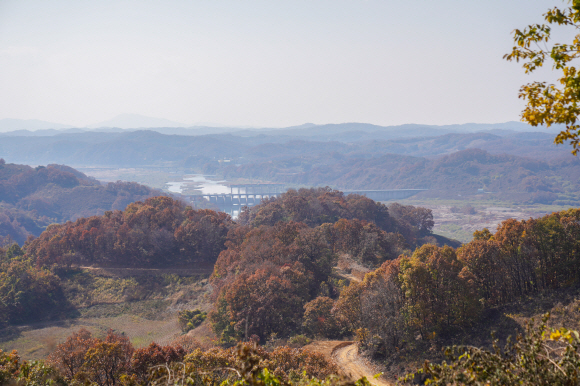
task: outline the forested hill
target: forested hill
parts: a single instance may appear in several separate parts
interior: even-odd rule
[[[387,133],[379,127],[330,125],[322,130],[327,137],[305,136],[306,128],[276,131],[227,133],[208,135],[166,135],[154,131],[69,133],[46,137],[3,136],[0,145],[0,156],[13,162],[32,164],[60,163],[79,166],[140,167],[167,167],[184,169],[193,173],[216,174],[230,179],[245,178],[309,186],[329,186],[342,190],[364,189],[427,188],[430,196],[446,198],[475,194],[479,189],[496,194],[493,198],[519,203],[537,203],[569,205],[580,205],[580,161],[570,155],[569,145],[557,146],[553,144],[553,134],[537,132],[515,132],[508,129],[481,132],[440,134],[436,130],[430,134],[424,126],[421,136],[409,129],[407,138],[383,139],[380,135]],[[355,133],[343,130],[350,127],[359,131]],[[334,137],[329,134],[334,129],[338,130]]]
[[[80,166],[115,166],[120,167],[165,166],[215,169],[219,167],[219,160],[228,159],[234,164],[243,164],[298,157],[323,156],[336,153],[349,158],[362,158],[377,157],[387,154],[395,154],[430,157],[444,155],[471,148],[478,148],[494,154],[506,154],[551,159],[569,156],[570,150],[565,146],[553,145],[553,133],[522,133],[506,130],[470,133],[444,133],[426,128],[419,132],[404,128],[394,138],[381,131],[359,131],[366,128],[362,127],[355,132],[326,130],[324,136],[307,137],[302,130],[270,131],[263,134],[256,132],[227,133],[206,135],[165,135],[154,131],[66,133],[50,136],[3,135],[0,144],[0,157],[13,162],[28,164],[48,164],[55,163]]]
[[[26,165],[10,164],[0,158],[0,238],[6,237],[10,235],[13,239],[22,244],[30,234],[37,236],[51,223],[74,220],[80,217],[101,214],[108,210],[122,210],[130,203],[163,193],[135,183],[120,182],[103,185],[97,181],[72,168],[62,165],[39,166],[35,168]]]
[[[433,217],[430,209],[394,204],[388,207],[360,195],[348,195],[326,188],[290,190],[247,211],[235,223],[226,213],[203,209],[194,209],[173,198],[160,196],[129,204],[124,210],[107,211],[103,215],[80,218],[76,221],[50,225],[40,236],[26,243],[22,249],[14,245],[4,251],[0,244],[0,298],[9,300],[0,303],[0,323],[30,320],[30,310],[20,310],[13,291],[7,294],[11,286],[1,284],[12,279],[2,274],[11,270],[28,269],[33,277],[30,284],[22,281],[13,285],[33,303],[43,298],[34,291],[51,292],[54,299],[59,299],[60,278],[65,280],[68,271],[78,266],[151,268],[180,267],[196,268],[217,265],[214,272],[215,284],[220,288],[234,281],[240,283],[255,269],[265,269],[263,278],[271,277],[275,286],[277,280],[296,274],[298,282],[286,289],[280,288],[276,296],[289,297],[297,296],[291,313],[303,313],[303,305],[322,289],[327,294],[333,268],[340,260],[368,270],[426,243],[459,246],[457,242],[432,235]],[[53,301],[33,306],[37,319],[55,313]],[[43,274],[53,279],[52,289],[42,290]],[[299,319],[288,320],[292,325]]]
[[[357,157],[346,157],[337,153],[293,158],[227,167],[222,171],[226,178],[241,177],[304,185],[327,185],[347,189],[381,189],[416,188],[429,189],[424,195],[445,198],[477,194],[479,188],[498,197],[524,203],[537,203],[571,205],[580,205],[580,159],[570,156],[566,158],[548,161],[508,155],[494,155],[479,149],[468,149],[434,159],[391,154],[369,158]]]

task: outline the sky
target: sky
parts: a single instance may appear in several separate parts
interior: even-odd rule
[[[549,7],[566,5],[559,0],[205,0],[0,0],[0,118],[36,119],[83,127],[125,113],[146,115],[190,124],[201,123],[261,127],[282,127],[307,123],[367,122],[380,125],[421,124],[493,123],[517,120],[524,104],[518,97],[518,89],[522,84],[535,80],[555,80],[555,74],[547,69],[533,76],[525,75],[520,65],[501,59],[513,46],[511,31],[542,20],[542,15]]]

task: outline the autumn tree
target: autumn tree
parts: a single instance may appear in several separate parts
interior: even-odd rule
[[[240,343],[235,347],[225,349],[216,347],[206,350],[196,350],[186,357],[182,364],[169,366],[170,375],[165,368],[160,368],[152,374],[151,380],[153,384],[167,384],[172,375],[171,381],[181,380],[176,384],[186,384],[186,379],[189,384],[210,384],[214,385],[229,384],[267,385],[304,384],[320,385],[322,379],[338,373],[338,369],[334,363],[328,361],[322,354],[303,349],[294,349],[282,346],[268,352],[261,346]]]
[[[217,293],[216,308],[209,316],[215,332],[226,340],[232,337],[246,339],[255,334],[264,340],[274,333],[290,334],[301,329],[301,321],[304,311],[303,306],[318,295],[321,290],[321,284],[328,280],[337,257],[328,245],[324,231],[318,228],[308,228],[305,224],[292,222],[278,222],[275,226],[262,226],[241,232],[232,231],[228,237],[228,249],[221,253],[215,266],[211,281]]]
[[[416,244],[417,240],[430,234],[434,226],[433,215],[430,209],[408,205],[403,205],[396,203],[388,205],[389,212],[396,221],[396,230],[400,233],[412,244]]]
[[[32,266],[28,260],[15,258],[21,249],[11,246],[6,255],[13,257],[8,260],[0,263],[0,324],[22,322],[34,319],[44,318],[57,313],[59,309],[66,307],[66,301],[62,291],[60,279],[49,270]]]
[[[66,341],[58,345],[54,351],[48,357],[49,362],[53,364],[62,371],[66,378],[73,379],[80,370],[85,362],[85,356],[88,350],[95,345],[99,341],[87,330],[83,328],[67,337]]]
[[[555,7],[549,10],[543,15],[546,24],[536,24],[530,25],[522,30],[518,29],[514,30],[514,41],[515,45],[510,53],[503,57],[509,61],[523,61],[523,67],[526,74],[531,73],[544,66],[547,62],[552,64],[554,70],[560,72],[559,85],[539,81],[523,85],[518,96],[526,101],[526,106],[522,114],[522,120],[534,126],[545,125],[549,127],[553,125],[565,125],[565,129],[556,136],[554,142],[560,144],[569,141],[573,147],[572,154],[577,155],[580,148],[580,125],[577,120],[580,113],[580,71],[573,65],[573,61],[580,57],[580,36],[577,32],[580,26],[580,0],[570,0],[571,6],[566,8]],[[576,31],[574,38],[568,43],[551,43],[553,26],[566,27]]]
[[[296,190],[291,189],[277,197],[264,200],[258,205],[243,211],[240,216],[239,221],[243,224],[249,224],[255,227],[262,225],[274,225],[280,221],[290,221],[301,222],[313,227],[326,223],[334,223],[341,219],[357,219],[375,223],[380,228],[388,232],[392,232],[396,226],[390,215],[387,207],[364,196],[353,194],[346,195],[342,192],[327,187],[323,188],[303,188]]]
[[[402,258],[400,264],[400,272],[401,288],[405,294],[405,302],[404,311],[410,327],[421,333],[424,338],[434,333],[439,334],[449,332],[454,328],[471,324],[476,319],[480,309],[473,275],[457,258],[456,251],[447,246],[442,248],[432,245],[424,245],[416,250],[410,258]]]
[[[152,343],[148,346],[134,351],[131,362],[131,370],[136,376],[137,381],[142,384],[146,384],[149,373],[153,366],[169,364],[175,362],[179,362],[183,360],[186,354],[185,349],[180,345],[175,345],[161,346],[156,343]]]
[[[446,360],[439,364],[426,362],[419,373],[428,377],[428,385],[504,385],[509,386],[524,385],[577,385],[580,377],[580,341],[578,332],[562,328],[558,330],[546,328],[547,314],[538,328],[534,328],[532,322],[527,325],[525,334],[521,334],[514,340],[509,340],[504,350],[499,347],[497,339],[493,343],[493,350],[468,346],[453,346],[445,349]],[[415,374],[409,374],[399,380],[404,384],[414,384]]]
[[[110,386],[118,383],[121,375],[128,373],[131,369],[131,359],[134,350],[132,345],[127,337],[109,330],[103,340],[93,337],[87,329],[82,329],[72,335],[63,343],[58,345],[55,351],[49,355],[48,361],[60,369],[68,380],[76,380],[82,382],[91,382],[100,386]]]
[[[318,297],[304,305],[303,326],[306,332],[312,336],[331,338],[336,338],[340,333],[340,326],[335,316],[332,311],[334,306],[334,301],[328,297]]]
[[[22,361],[16,350],[9,353],[4,352],[0,349],[0,385],[43,385],[66,386],[67,382],[55,367],[42,361]]]
[[[160,196],[129,204],[124,211],[108,211],[102,216],[95,216],[59,225],[51,225],[27,247],[27,255],[33,259],[38,266],[69,266],[73,264],[87,264],[129,266],[162,266],[170,264],[187,264],[195,262],[213,262],[224,248],[228,232],[234,225],[229,215],[211,210],[196,210],[172,198]]]
[[[510,279],[507,272],[508,266],[501,253],[501,250],[497,242],[486,240],[480,240],[476,239],[458,249],[458,259],[462,261],[469,270],[474,276],[476,286],[481,297],[490,305],[502,304],[510,300],[512,295],[510,288]]]
[[[375,357],[384,357],[389,353],[402,348],[404,342],[408,336],[407,327],[403,312],[403,307],[405,303],[405,295],[402,290],[399,276],[400,259],[385,262],[379,269],[367,274],[362,282],[353,282],[341,292],[340,297],[337,301],[333,311],[340,321],[342,327],[346,328],[357,335],[361,348]]]

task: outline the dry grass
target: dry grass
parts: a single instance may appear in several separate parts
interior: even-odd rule
[[[143,347],[154,341],[160,344],[168,344],[182,334],[174,314],[163,320],[151,320],[132,315],[127,314],[114,317],[94,318],[80,318],[52,324],[47,323],[43,326],[34,326],[18,327],[16,336],[9,340],[1,341],[0,348],[5,351],[17,350],[24,359],[31,360],[44,358],[60,343],[64,341],[67,337],[81,328],[85,328],[90,331],[96,336],[103,337],[109,328],[124,333],[128,336],[135,347]]]
[[[142,347],[154,342],[163,345],[169,344],[182,335],[177,319],[177,314],[180,310],[199,308],[206,311],[211,307],[208,301],[209,288],[205,277],[198,275],[192,277],[172,275],[162,272],[157,275],[130,277],[111,277],[110,272],[89,272],[85,270],[63,277],[67,297],[75,308],[69,314],[69,318],[50,322],[44,322],[23,326],[13,326],[0,331],[0,348],[4,351],[17,350],[24,359],[31,360],[44,358],[71,334],[84,327],[97,336],[103,337],[109,328],[127,335],[135,347]],[[202,343],[211,345],[214,337],[207,322],[190,332]]]

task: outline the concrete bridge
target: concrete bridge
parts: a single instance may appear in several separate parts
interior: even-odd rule
[[[195,201],[204,199],[215,204],[222,210],[227,211],[233,207],[253,206],[259,204],[264,198],[276,197],[287,191],[285,184],[246,184],[242,185],[230,185],[230,193],[226,194],[206,194],[189,196]],[[352,194],[356,194],[363,195],[375,201],[387,201],[399,199],[405,199],[428,189],[392,189],[390,190],[355,190],[343,191],[345,195]]]
[[[230,194],[204,194],[191,196],[194,201],[204,199],[219,206],[220,208],[224,207],[241,206],[251,206],[259,204],[262,199],[279,196],[287,190],[284,184],[244,184],[242,185],[230,185]]]

